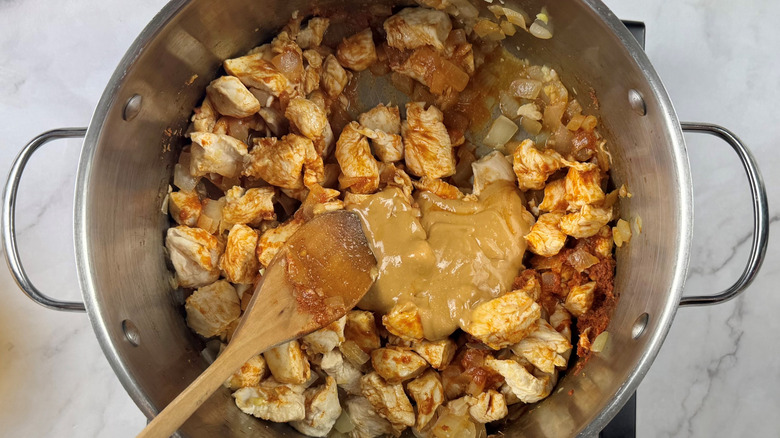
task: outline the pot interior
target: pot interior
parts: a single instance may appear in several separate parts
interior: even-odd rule
[[[198,103],[225,58],[234,57],[271,38],[285,24],[295,9],[304,15],[339,7],[358,11],[378,2],[336,1],[223,0],[217,3],[205,0],[176,0],[167,5],[133,44],[114,75],[97,108],[86,139],[79,169],[76,205],[76,246],[82,287],[96,334],[122,383],[146,415],[151,416],[169,402],[208,365],[201,353],[204,344],[187,328],[183,315],[183,293],[172,289],[164,248],[164,233],[170,222],[160,207],[167,192],[178,150],[187,143],[183,136],[193,107]],[[509,436],[559,437],[599,431],[619,409],[646,372],[666,334],[679,299],[688,258],[692,202],[687,156],[677,120],[663,86],[642,51],[616,18],[599,1],[506,1],[531,13],[546,5],[555,27],[551,40],[539,40],[522,31],[504,41],[506,48],[520,57],[556,68],[568,88],[576,91],[587,112],[599,115],[613,160],[612,176],[617,186],[626,183],[634,197],[621,200],[621,216],[628,221],[641,216],[644,231],[618,250],[615,289],[622,296],[610,324],[608,345],[577,375],[567,374],[552,395],[509,424],[504,433]],[[238,411],[227,389],[220,390],[181,429],[184,436],[299,436],[293,429],[250,417]],[[133,117],[125,109],[126,102],[137,94],[141,99],[140,111]],[[630,103],[630,92],[644,98],[645,116]],[[482,16],[488,16],[487,3],[476,0]],[[135,330],[138,342],[131,342],[125,332]],[[645,316],[647,323],[641,331],[638,325]]]

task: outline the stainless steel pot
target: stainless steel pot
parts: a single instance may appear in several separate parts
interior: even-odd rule
[[[88,128],[48,131],[30,142],[15,160],[5,189],[2,222],[3,241],[10,268],[20,287],[36,302],[56,310],[87,311],[100,344],[126,390],[149,418],[160,410],[208,365],[200,354],[201,344],[186,326],[181,311],[182,297],[171,291],[162,240],[169,219],[159,211],[189,116],[223,59],[237,55],[272,36],[296,10],[309,15],[316,7],[365,7],[362,1],[319,0],[314,2],[269,0],[173,0],[154,18],[129,49],[108,84]],[[520,31],[505,43],[510,50],[537,63],[549,64],[562,73],[564,83],[583,94],[595,93],[599,105],[588,109],[601,115],[614,160],[612,175],[617,185],[626,183],[635,196],[621,201],[624,218],[642,217],[644,231],[617,252],[618,268],[615,286],[622,296],[609,327],[609,345],[577,375],[565,375],[555,392],[503,431],[509,436],[555,437],[592,434],[604,427],[636,388],[656,356],[679,305],[714,304],[734,297],[749,285],[762,263],[768,236],[767,197],[753,156],[729,130],[713,125],[679,123],[668,96],[645,54],[621,23],[599,0],[541,2],[506,0],[532,12],[546,4],[556,28],[552,40],[537,40]],[[749,261],[740,279],[723,293],[704,297],[681,297],[688,264],[693,213],[692,185],[682,130],[716,134],[735,149],[747,173],[753,200],[754,233]],[[42,145],[56,138],[85,136],[76,185],[74,228],[78,272],[85,303],[61,302],[42,293],[30,282],[20,262],[15,241],[14,211],[18,182],[29,157]],[[289,427],[262,422],[237,411],[226,389],[216,394],[182,427],[182,435],[194,437],[299,435]],[[486,3],[476,0],[474,4],[483,9]]]

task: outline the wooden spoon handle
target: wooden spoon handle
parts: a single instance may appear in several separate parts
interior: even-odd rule
[[[246,349],[234,349],[228,348],[195,380],[156,416],[136,437],[141,438],[168,438],[241,366],[254,354],[250,352],[248,358]]]

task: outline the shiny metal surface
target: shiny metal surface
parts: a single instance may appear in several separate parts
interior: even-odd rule
[[[80,281],[94,330],[111,364],[128,392],[147,416],[153,416],[207,366],[200,354],[201,342],[186,328],[181,310],[182,292],[170,290],[162,237],[169,223],[159,208],[168,187],[177,149],[185,143],[182,135],[192,109],[219,68],[222,59],[237,55],[270,38],[297,9],[305,16],[318,8],[364,8],[368,3],[353,1],[224,0],[218,4],[204,0],[175,0],[168,4],[139,36],[121,62],[99,102],[86,137],[79,168],[75,206],[75,242]],[[518,55],[556,68],[569,88],[576,90],[587,111],[600,115],[613,157],[613,177],[617,185],[626,183],[635,196],[624,201],[620,209],[625,219],[641,216],[645,230],[617,252],[618,268],[615,286],[622,298],[609,326],[610,340],[604,350],[587,364],[579,375],[566,374],[555,393],[502,430],[505,435],[548,437],[590,435],[599,431],[627,400],[649,368],[667,334],[682,293],[689,256],[692,216],[691,178],[681,128],[663,85],[636,41],[615,16],[599,1],[506,1],[509,7],[520,3],[526,11],[535,11],[546,5],[554,21],[555,35],[551,40],[537,40],[520,31],[505,44]],[[208,401],[182,429],[183,436],[300,436],[289,427],[262,422],[237,411],[227,390],[222,391]],[[144,99],[139,112],[129,122],[122,119],[125,102],[136,93]],[[629,90],[637,90],[645,101],[646,115],[630,110]],[[650,319],[641,337],[631,338],[635,319],[646,312]],[[124,320],[136,326],[138,342],[130,343],[122,329]],[[485,2],[475,1],[486,17]]]
[[[697,296],[685,296],[681,299],[680,306],[696,306],[718,304],[733,299],[746,289],[753,281],[763,262],[768,244],[769,223],[768,204],[766,189],[755,159],[750,151],[734,133],[723,127],[715,124],[682,122],[682,129],[686,132],[696,132],[709,134],[722,139],[734,149],[742,164],[748,179],[753,207],[753,235],[749,257],[745,268],[736,282],[724,291],[715,295]]]
[[[21,261],[17,245],[15,223],[17,193],[24,169],[32,155],[41,147],[53,140],[68,138],[84,137],[87,128],[62,128],[45,132],[32,139],[20,152],[12,164],[3,193],[2,230],[3,249],[9,269],[16,283],[28,297],[37,303],[47,308],[63,311],[81,312],[85,311],[85,305],[80,302],[61,301],[50,297],[39,290],[32,282],[28,276]]]

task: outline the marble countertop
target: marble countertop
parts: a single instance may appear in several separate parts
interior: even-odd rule
[[[777,436],[780,425],[780,356],[773,335],[780,331],[780,322],[775,313],[780,304],[780,249],[777,238],[780,198],[780,183],[777,118],[774,109],[780,101],[780,58],[773,52],[780,47],[780,28],[769,21],[780,14],[780,3],[768,0],[684,0],[607,0],[608,4],[620,18],[643,21],[647,24],[647,51],[668,90],[682,120],[717,122],[735,130],[758,157],[768,189],[774,233],[762,272],[742,297],[717,307],[681,309],[656,361],[638,390],[638,437]],[[72,0],[58,3],[41,0],[1,0],[0,15],[0,175],[6,175],[11,162],[23,144],[42,131],[57,127],[86,125],[110,75],[132,40],[163,5],[163,0]],[[86,315],[48,311],[24,297],[5,269],[0,269],[0,416],[4,436],[47,437],[131,437],[143,427],[145,419],[116,379],[96,341]],[[727,145],[699,136],[687,137],[694,184],[696,218],[691,266],[686,291],[691,294],[712,293],[726,287],[739,275],[746,259],[751,230],[749,190],[738,160]],[[40,288],[60,298],[79,299],[72,251],[72,194],[80,140],[55,143],[33,157],[19,193],[19,239],[28,272]]]

